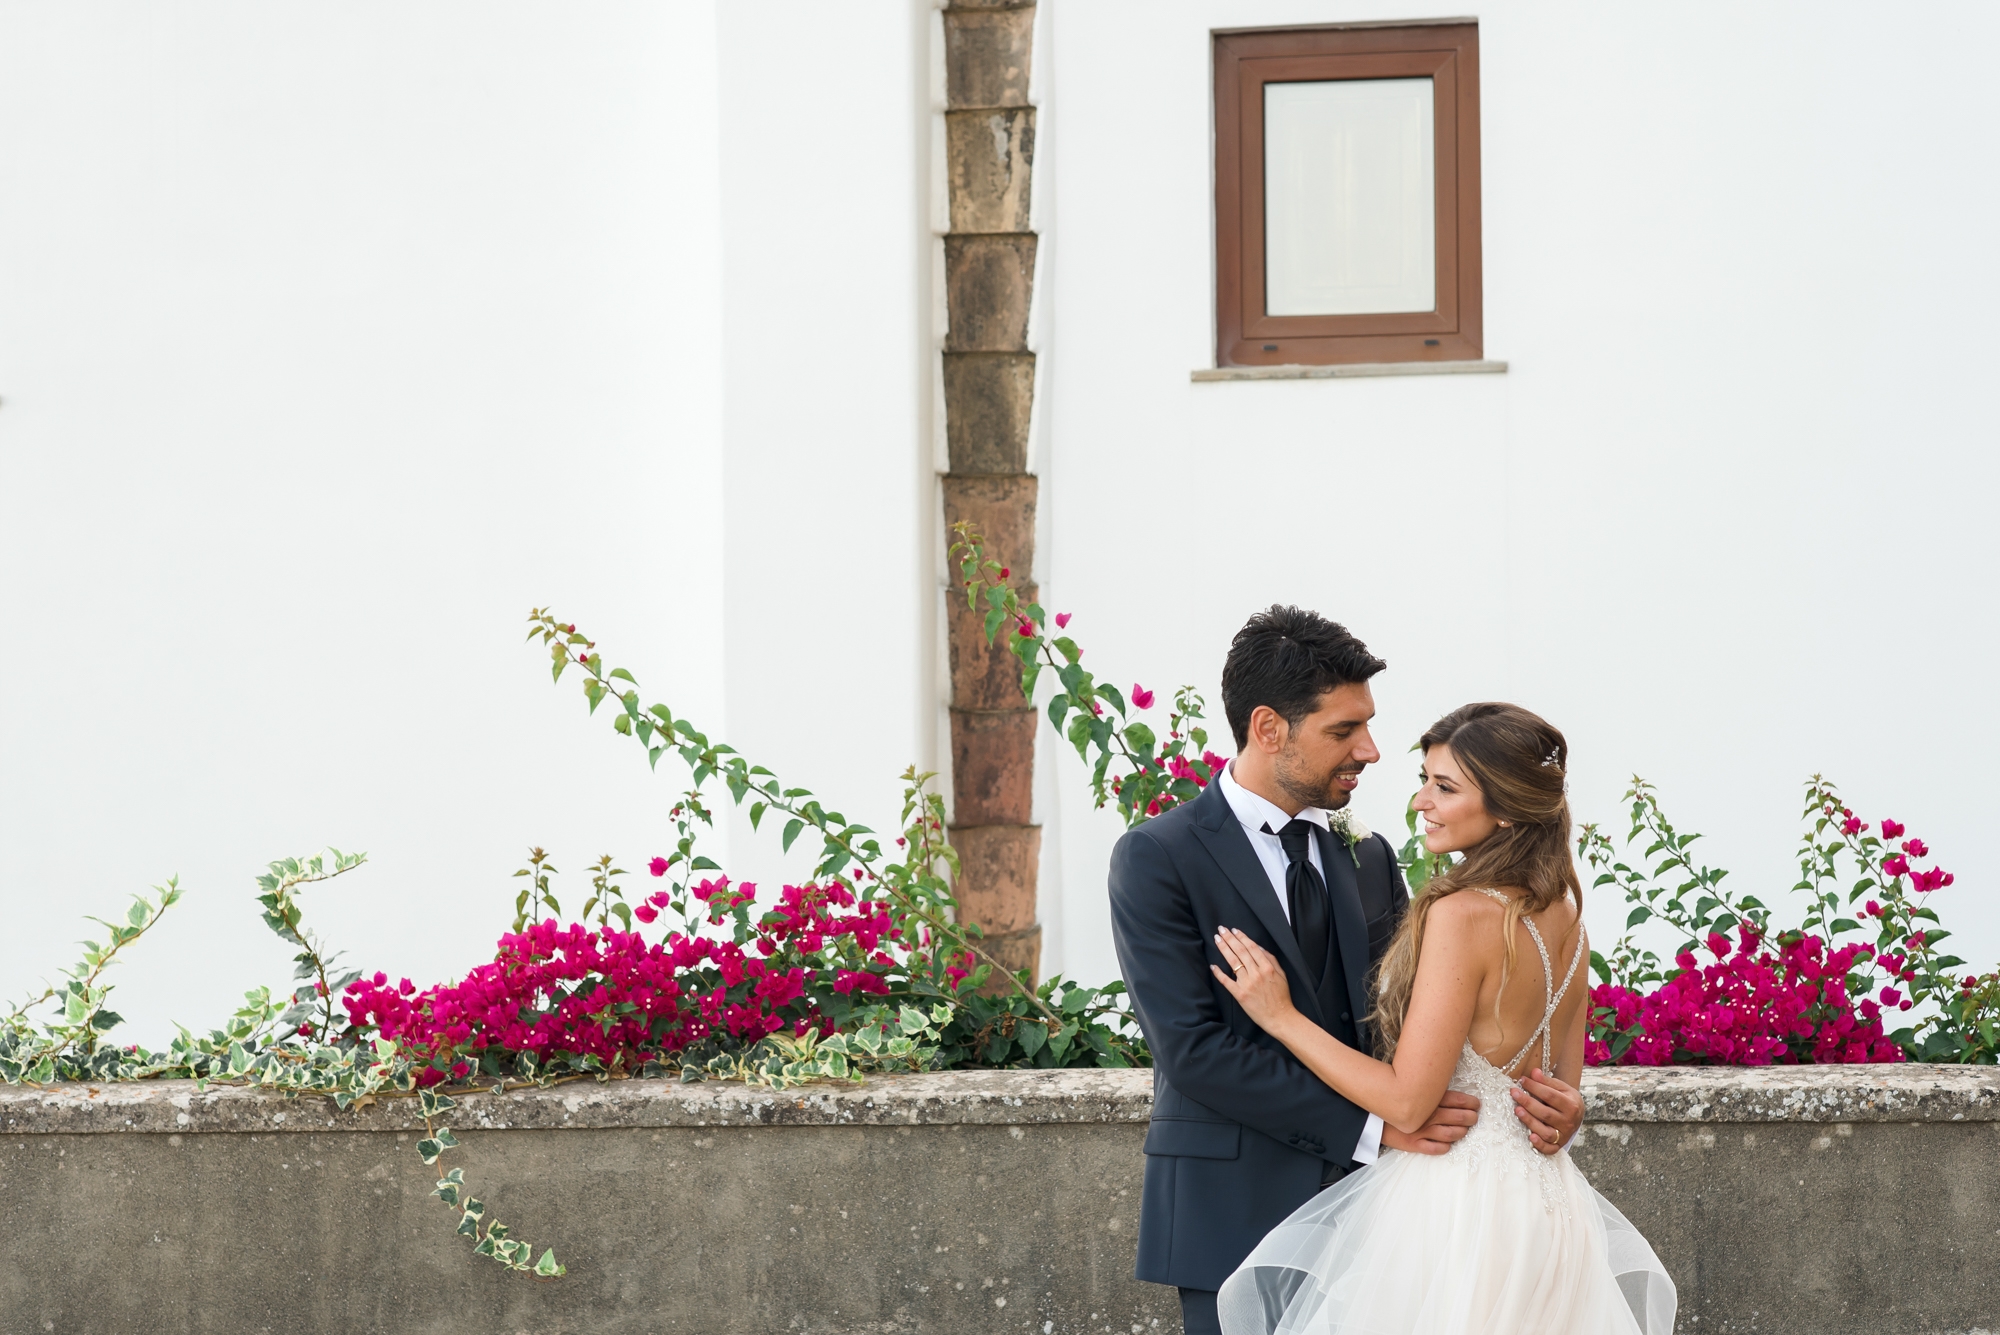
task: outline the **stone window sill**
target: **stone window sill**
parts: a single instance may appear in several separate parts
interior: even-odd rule
[[[1194,369],[1190,379],[1195,382],[1280,380],[1299,380],[1366,377],[1492,374],[1507,372],[1508,362],[1495,360],[1338,364],[1334,365],[1289,365]]]

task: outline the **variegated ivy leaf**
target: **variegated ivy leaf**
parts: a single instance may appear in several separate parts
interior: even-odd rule
[[[459,1203],[459,1197],[460,1187],[455,1184],[441,1181],[434,1189],[432,1194],[438,1196],[447,1206],[456,1207]]]
[[[416,1148],[421,1157],[424,1164],[429,1165],[435,1163],[447,1147],[436,1139],[423,1139],[418,1142]]]
[[[557,1263],[552,1248],[546,1250],[536,1263],[534,1269],[536,1275],[545,1278],[551,1278],[566,1275],[566,1269]]]
[[[460,1222],[455,1231],[456,1235],[477,1238],[479,1229],[479,1218],[467,1212],[462,1217]]]

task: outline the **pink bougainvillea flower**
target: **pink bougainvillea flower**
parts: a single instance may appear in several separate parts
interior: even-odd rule
[[[1953,884],[1954,876],[1935,867],[1928,870],[1914,873],[1912,877],[1912,888],[1919,892],[1928,892]]]
[[[1072,613],[1057,613],[1054,619],[1056,625],[1059,629],[1065,628],[1072,618]]]
[[[1902,824],[1886,818],[1881,822],[1880,831],[1881,837],[1886,840],[1898,838],[1905,833],[1906,827]]]
[[[1909,873],[1910,866],[1906,858],[1900,854],[1895,854],[1883,860],[1882,867],[1883,873],[1892,878],[1899,878]]]
[[[1134,707],[1143,710],[1151,708],[1155,701],[1155,693],[1144,688],[1135,682],[1132,688],[1131,701]]]
[[[1027,619],[1023,619],[1020,624],[1018,630],[1019,635],[1024,638],[1032,638],[1035,633],[1035,627],[1033,622]]]
[[[663,877],[669,868],[669,862],[663,857],[656,856],[649,862],[649,872],[653,877]]]
[[[658,910],[647,904],[642,904],[633,910],[634,917],[643,923],[650,924],[658,919]]]
[[[1929,851],[1924,841],[1919,838],[1913,838],[1902,842],[1901,847],[1903,852],[1911,856],[1921,858],[1927,856]]]
[[[1850,815],[1843,822],[1840,828],[1843,834],[1851,836],[1867,832],[1869,825]]]
[[[1870,900],[1866,902],[1863,911],[1863,915],[1871,917],[1879,916],[1882,912],[1881,905],[1876,901]]]
[[[1002,567],[999,573],[1001,578],[1005,579],[1011,576],[1011,569],[1006,567]]]
[[[1881,1003],[1886,1006],[1896,1006],[1902,1001],[1902,995],[1896,988],[1885,986],[1881,991],[1879,995]]]

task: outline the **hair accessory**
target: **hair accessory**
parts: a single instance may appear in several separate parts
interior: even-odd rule
[[[1561,750],[1559,746],[1552,749],[1540,763],[1540,767],[1555,767],[1560,768],[1562,761]]]

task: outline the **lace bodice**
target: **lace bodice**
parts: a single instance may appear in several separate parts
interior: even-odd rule
[[[1554,1156],[1546,1156],[1534,1149],[1525,1127],[1514,1114],[1510,1092],[1520,1081],[1506,1074],[1540,1044],[1542,1069],[1549,1070],[1551,1053],[1550,1028],[1555,1013],[1573,980],[1582,954],[1582,934],[1563,981],[1556,985],[1545,943],[1533,921],[1523,918],[1540,956],[1544,973],[1545,1007],[1540,1023],[1504,1068],[1497,1066],[1465,1042],[1449,1086],[1453,1090],[1469,1093],[1482,1100],[1480,1117],[1464,1138],[1452,1147],[1449,1157],[1470,1172],[1496,1165],[1537,1179],[1549,1210],[1566,1210],[1558,1187],[1559,1161],[1568,1155],[1568,1146]],[[1498,901],[1506,899],[1496,891],[1481,890]]]

